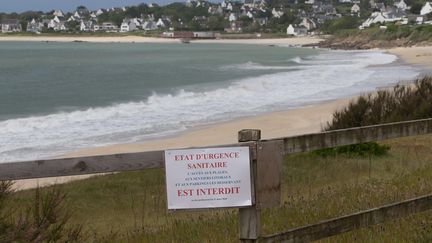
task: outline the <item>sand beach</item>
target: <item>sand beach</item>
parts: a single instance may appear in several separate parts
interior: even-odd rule
[[[125,153],[130,153],[134,152],[203,146],[237,143],[237,131],[247,128],[262,129],[262,139],[282,137],[319,132],[331,118],[334,111],[343,108],[354,97],[347,99],[334,100],[328,102],[310,105],[306,107],[280,112],[274,112],[258,116],[242,118],[227,122],[199,127],[170,137],[150,140],[142,143],[125,144],[94,148],[81,150],[66,154],[61,157],[75,157],[108,154]],[[409,64],[420,65],[432,70],[432,46],[419,47],[397,48],[386,50],[390,53],[398,55],[403,61]],[[317,39],[308,38],[304,39],[291,38],[289,39],[271,39],[263,40],[259,39],[245,40],[204,40],[199,42],[257,44],[288,45],[309,44]],[[32,188],[38,185],[43,186],[59,183],[64,183],[73,180],[86,178],[89,176],[70,176],[66,177],[62,177],[38,179],[16,181],[15,188],[20,189]],[[106,42],[104,41],[124,41],[129,42],[174,41],[169,39],[152,39],[137,37],[101,38],[85,38],[82,41]],[[45,41],[73,41],[78,38],[63,37],[53,38]],[[26,41],[43,41],[36,37],[26,37]],[[6,40],[3,36],[0,40],[5,41],[14,41],[13,37]]]
[[[35,42],[80,42],[103,43],[180,43],[180,39],[162,38],[150,37],[130,36],[108,37],[70,36],[0,36],[0,41],[12,41]],[[259,38],[253,39],[219,39],[197,40],[192,40],[191,43],[208,43],[231,44],[250,44],[273,45],[303,45],[316,44],[323,40],[321,37],[296,37],[294,38],[279,38],[263,39]]]

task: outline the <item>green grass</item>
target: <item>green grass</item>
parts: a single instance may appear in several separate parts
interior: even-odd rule
[[[377,157],[359,157],[337,154],[333,156],[321,157],[310,153],[290,155],[285,158],[283,176],[283,202],[281,208],[267,209],[262,212],[263,234],[271,234],[299,226],[414,197],[432,192],[432,135],[391,140],[384,143],[391,147],[388,155]],[[238,217],[236,209],[220,210],[188,211],[167,212],[163,169],[153,169],[139,172],[123,173],[101,176],[57,186],[63,192],[67,193],[65,206],[71,215],[70,224],[82,224],[87,241],[102,242],[238,242]],[[432,212],[427,212],[380,225],[346,233],[323,241],[329,242],[426,242],[432,239]],[[34,190],[15,192],[7,202],[7,206],[17,208],[26,208],[34,197]]]

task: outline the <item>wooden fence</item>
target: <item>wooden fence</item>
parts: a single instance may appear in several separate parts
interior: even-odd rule
[[[281,194],[281,177],[283,156],[292,153],[311,151],[326,148],[402,137],[428,134],[432,133],[432,119],[418,120],[355,128],[290,137],[285,137],[268,140],[260,140],[260,130],[245,129],[239,132],[239,143],[216,146],[220,147],[249,146],[251,153],[251,169],[253,206],[239,208],[239,218],[240,226],[239,233],[241,242],[304,242],[316,240],[401,217],[427,210],[432,208],[432,194],[368,210],[302,227],[297,228],[273,235],[262,236],[260,232],[260,212],[262,208],[275,207],[280,206]],[[162,168],[164,164],[164,151],[152,151],[146,152],[83,157],[7,163],[0,164],[0,180],[12,180],[51,177],[140,170],[152,168]]]

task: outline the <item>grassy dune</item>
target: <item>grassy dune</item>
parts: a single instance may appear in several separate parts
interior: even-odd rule
[[[280,208],[263,210],[263,233],[269,234],[295,227],[385,204],[402,200],[432,192],[432,136],[420,136],[393,140],[384,143],[392,146],[387,156],[359,158],[346,155],[329,156],[325,158],[310,154],[300,154],[287,156],[284,163],[283,180],[283,203]],[[237,242],[238,227],[237,210],[231,209],[227,210],[167,212],[164,185],[164,175],[161,169],[101,176],[57,186],[60,191],[66,193],[65,207],[71,214],[69,225],[79,224],[83,225],[83,235],[87,241],[124,242]],[[432,240],[432,211],[330,238],[324,242],[426,242]],[[15,192],[6,202],[8,208],[23,209],[32,204],[35,194],[35,190]],[[42,195],[53,188],[45,188],[40,191]]]

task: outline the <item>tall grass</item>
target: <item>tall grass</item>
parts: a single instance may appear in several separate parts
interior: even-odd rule
[[[282,201],[281,207],[263,210],[262,215],[263,234],[271,234],[291,228],[346,214],[421,195],[432,192],[432,136],[420,136],[411,138],[404,138],[387,141],[385,144],[391,147],[388,155],[380,157],[356,157],[338,153],[333,156],[323,157],[308,153],[287,156],[283,164]],[[137,172],[131,172],[97,177],[58,186],[59,189],[67,194],[62,206],[72,213],[68,225],[83,224],[82,233],[86,241],[93,242],[238,242],[238,217],[236,209],[203,210],[199,211],[179,211],[171,212],[166,210],[166,196],[163,169],[153,169]],[[430,227],[426,227],[432,220],[432,213],[426,212],[414,216],[362,230],[356,231],[331,238],[327,242],[398,242],[402,241],[415,242],[432,238]],[[26,209],[27,203],[35,198],[36,190],[12,193],[5,206]],[[41,195],[53,190],[49,188],[42,188]]]

